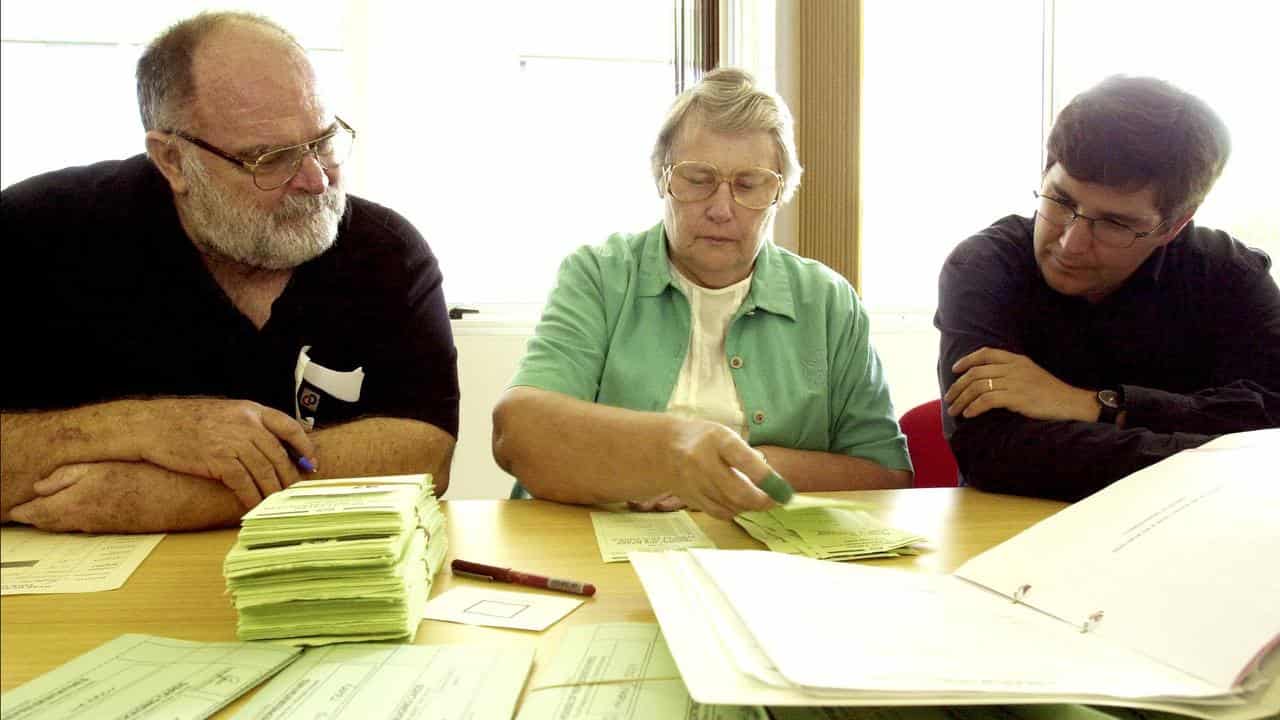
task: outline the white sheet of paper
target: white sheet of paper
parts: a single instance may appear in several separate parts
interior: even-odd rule
[[[7,526],[0,529],[0,595],[23,594],[82,593],[112,590],[120,587],[163,538],[165,534],[131,535],[102,535],[47,533],[33,528]]]
[[[165,718],[169,720],[202,720],[296,659],[301,650],[281,645],[233,642],[205,643],[127,633],[1,696],[0,715],[27,720],[52,720],[58,718]]]
[[[639,551],[650,552],[696,548],[715,548],[714,543],[695,522],[686,510],[666,513],[640,512],[591,512],[591,518],[600,551],[604,562],[627,562],[627,553]]]
[[[248,702],[236,718],[263,720],[451,720],[462,718],[510,718],[532,664],[533,648],[468,645],[402,645],[355,643],[308,649],[299,660],[275,678]]]
[[[426,604],[423,618],[465,624],[542,631],[581,605],[583,601],[569,596],[560,597],[534,593],[512,592],[490,589],[486,587],[459,586],[439,595]]]

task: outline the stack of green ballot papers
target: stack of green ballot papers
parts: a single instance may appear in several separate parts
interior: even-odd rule
[[[789,503],[767,511],[741,513],[733,519],[754,538],[767,545],[770,550],[814,558],[841,561],[893,557],[919,554],[913,546],[926,541],[922,537],[884,525],[854,503],[827,502],[823,504],[811,503]]]
[[[412,639],[421,618],[434,576],[442,565],[448,547],[443,520],[429,475],[406,475],[300,482],[269,497],[244,516],[237,541],[224,560],[224,577],[238,613],[237,635],[242,640],[278,640],[302,646],[368,640]]]

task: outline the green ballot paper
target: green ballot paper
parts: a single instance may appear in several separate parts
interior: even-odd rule
[[[733,519],[752,536],[774,551],[832,560],[848,560],[890,557],[918,553],[912,546],[924,541],[921,537],[886,526],[867,513],[868,505],[853,501],[797,494],[789,483],[772,470],[759,487],[778,503],[779,507],[766,511],[741,513]]]
[[[390,640],[411,638],[415,633],[434,577],[442,565],[447,549],[444,521],[428,475],[396,476],[300,482],[268,498],[244,517],[239,537],[223,563],[226,584],[238,614],[237,635],[241,640],[275,640],[301,645],[318,645],[359,640]]]

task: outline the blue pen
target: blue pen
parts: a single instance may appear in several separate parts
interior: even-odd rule
[[[304,456],[296,454],[293,450],[289,450],[288,453],[289,456],[301,470],[307,473],[316,473],[316,466],[310,459]]]

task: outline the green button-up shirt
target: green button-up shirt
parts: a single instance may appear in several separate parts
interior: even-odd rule
[[[821,263],[800,257],[767,241],[757,256],[749,293],[731,322],[726,341],[726,359],[748,420],[749,443],[838,453],[872,460],[889,469],[911,469],[905,438],[897,424],[879,358],[869,343],[869,319],[849,283]],[[662,223],[641,234],[614,234],[603,245],[579,248],[565,260],[512,385],[535,387],[594,402],[641,411],[665,411],[690,343],[691,315],[688,301],[672,280]]]

